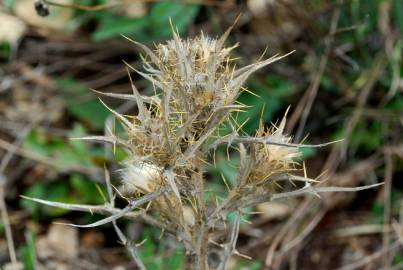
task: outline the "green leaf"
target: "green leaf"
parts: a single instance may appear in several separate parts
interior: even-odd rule
[[[144,42],[171,37],[171,30],[169,22],[169,18],[171,18],[174,25],[181,34],[185,32],[190,24],[198,13],[200,6],[168,1],[155,3],[152,7],[149,15],[141,18],[134,18],[120,17],[106,12],[103,17],[99,17],[100,23],[96,31],[92,34],[92,38],[96,41],[100,41],[111,38],[117,37],[121,34],[132,36],[136,40]]]
[[[191,5],[183,3],[166,1],[164,2],[156,3],[153,7],[150,14],[150,25],[152,30],[155,37],[168,37],[171,35],[171,31],[169,21],[170,18],[174,26],[178,29],[179,33],[184,33],[189,25],[197,14],[200,7],[197,5]]]
[[[167,267],[166,269],[181,269],[183,263],[185,258],[185,255],[183,251],[181,250],[177,250],[172,256],[168,258],[166,263]],[[164,263],[165,265],[165,262]]]
[[[181,269],[185,256],[182,248],[177,248],[177,245],[171,245],[170,241],[166,241],[166,238],[161,238],[161,234],[160,230],[153,228],[148,227],[143,229],[142,238],[146,240],[139,248],[140,257],[146,266],[148,270],[171,269]]]
[[[152,269],[158,270],[161,263],[161,258],[158,256],[156,256],[156,250],[157,246],[155,242],[153,240],[152,232],[151,228],[146,228],[143,232],[142,238],[146,240],[140,249],[140,256],[146,265],[147,269],[154,270]]]
[[[98,145],[91,147],[89,146],[88,142],[77,140],[67,140],[64,138],[56,136],[47,136],[39,131],[38,129],[33,129],[24,142],[23,147],[29,151],[44,157],[45,158],[51,158],[56,166],[61,169],[76,166],[84,166],[91,167],[102,166],[106,161],[104,157],[104,148]],[[87,133],[81,125],[75,124],[72,131],[69,133],[69,137],[81,137]]]
[[[122,162],[126,160],[127,158],[128,160],[129,153],[128,155],[127,151],[123,150],[122,148],[116,147],[114,152],[114,156],[117,162]]]
[[[397,265],[398,264],[399,264],[403,263],[403,254],[396,254],[393,258],[393,263]]]
[[[33,185],[24,191],[23,194],[26,196],[37,198],[44,198],[46,193],[46,185],[43,183],[38,183]],[[37,215],[40,207],[41,206],[37,203],[33,202],[29,200],[21,199],[20,202],[20,206],[23,208],[28,210],[29,212]]]
[[[376,150],[383,142],[383,133],[382,124],[379,122],[368,123],[364,122],[359,122],[356,126],[352,133],[350,137],[350,145],[363,148],[361,150],[368,152]]]
[[[33,185],[26,189],[23,193],[26,196],[30,197],[39,198],[52,201],[66,202],[67,203],[72,201],[69,197],[69,189],[67,184],[59,181],[54,183],[38,183]],[[37,216],[39,215],[39,210],[42,209],[45,215],[54,217],[62,215],[70,211],[61,208],[42,206],[34,202],[26,200],[21,200],[20,202],[21,206]]]
[[[23,146],[23,148],[42,156],[49,156],[51,152],[51,147],[48,145],[46,137],[37,130],[33,129],[29,134],[24,141]]]
[[[28,231],[27,243],[19,248],[19,254],[20,258],[24,265],[24,269],[27,270],[35,270],[36,252],[36,248],[35,244],[36,240],[36,235],[30,231]]]
[[[94,95],[90,92],[86,86],[72,79],[63,78],[58,80],[57,80],[61,93],[62,98],[66,104],[67,108],[73,115],[82,120],[90,124],[99,129],[103,128],[105,120],[110,114],[109,110],[99,102]]]
[[[94,182],[90,180],[85,178],[83,175],[79,174],[72,174],[69,180],[71,186],[73,190],[77,193],[74,197],[76,203],[89,204],[100,204],[104,203],[103,197],[102,196],[99,192]],[[106,194],[106,190],[102,190],[102,187],[101,189],[104,195]]]
[[[397,94],[396,94],[394,98],[385,106],[385,109],[391,110],[395,110],[399,112],[402,112],[403,110],[403,95],[399,93]]]
[[[94,41],[101,41],[109,38],[118,37],[120,34],[131,35],[137,40],[144,40],[145,36],[145,29],[148,24],[147,18],[138,18],[134,19],[130,18],[120,18],[118,17],[111,20],[103,21],[96,31],[93,33],[92,37]]]
[[[216,174],[216,178],[219,179],[219,183],[223,181],[221,176],[221,172],[225,178],[225,179],[230,186],[235,186],[236,182],[236,176],[237,178],[239,172],[238,171],[237,167],[239,166],[239,157],[233,157],[232,156],[230,160],[227,159],[226,154],[224,151],[220,151],[215,154],[217,155],[216,162],[216,166],[210,166],[209,169],[210,172]]]
[[[88,155],[89,149],[89,144],[86,142],[82,140],[78,140],[72,139],[73,140],[69,140],[69,144],[72,146],[75,151],[76,152],[82,155]],[[72,138],[78,138],[83,137],[87,135],[87,131],[86,130],[82,125],[78,123],[74,123],[73,128],[69,133],[69,137]]]
[[[45,182],[36,183],[24,190],[23,194],[29,197],[37,198],[54,201],[69,203],[94,204],[100,204],[104,203],[103,197],[100,193],[94,182],[82,175],[76,173],[71,175],[69,181]],[[69,210],[53,207],[43,206],[37,203],[24,199],[20,201],[21,207],[28,210],[31,213],[37,217],[42,213],[47,216],[54,217],[63,215],[69,212]],[[107,193],[103,186],[101,190],[104,195]]]
[[[7,42],[0,42],[0,60],[4,60],[8,63],[11,60],[12,48],[11,44]]]
[[[300,152],[302,156],[298,159],[303,160],[304,160],[309,158],[315,156],[315,155],[317,151],[315,148],[303,147],[301,148],[299,148],[299,152]]]
[[[250,91],[254,94],[244,91],[238,99],[238,101],[251,107],[243,113],[232,113],[233,117],[237,120],[238,126],[248,120],[243,129],[247,134],[253,134],[258,127],[261,116],[262,116],[264,122],[267,123],[274,120],[273,117],[280,109],[284,107],[284,98],[291,95],[296,92],[296,87],[285,78],[277,75],[271,75],[266,77],[265,81],[262,83],[251,83]]]

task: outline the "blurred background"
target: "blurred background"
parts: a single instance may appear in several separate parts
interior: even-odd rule
[[[53,222],[84,224],[96,221],[103,216],[47,207],[22,199],[21,195],[62,202],[86,204],[104,204],[104,165],[110,170],[114,183],[118,183],[119,162],[125,159],[125,153],[117,148],[115,153],[103,145],[68,139],[89,134],[103,135],[105,123],[115,126],[109,112],[89,89],[117,93],[128,93],[132,90],[122,59],[141,70],[140,51],[121,34],[152,47],[154,43],[163,42],[171,37],[169,17],[183,37],[192,37],[202,32],[213,37],[219,36],[241,15],[226,45],[241,44],[234,52],[239,67],[261,58],[297,50],[290,56],[263,69],[249,79],[247,88],[256,95],[245,92],[239,100],[252,107],[246,112],[237,116],[245,131],[253,135],[261,116],[268,125],[282,117],[289,105],[287,133],[293,135],[295,142],[320,143],[341,139],[342,142],[323,148],[303,149],[303,157],[309,178],[319,177],[326,185],[352,187],[384,182],[383,187],[354,193],[325,193],[321,199],[309,197],[262,204],[255,209],[249,209],[241,228],[237,249],[241,255],[231,259],[231,269],[403,269],[403,138],[403,68],[402,64],[403,2],[399,0],[343,0],[336,1],[270,0],[226,1],[206,0],[179,1],[129,0],[58,0],[48,1],[26,0],[3,0],[0,10],[0,202],[2,218],[0,225],[0,267],[18,259],[26,269],[135,269],[111,226],[107,225],[92,229],[79,229],[58,225]],[[119,224],[136,243],[141,243],[140,254],[149,269],[183,269],[185,253],[174,239],[147,225],[120,220]],[[226,194],[222,177],[234,182],[237,171],[235,157],[227,160],[225,150],[217,152],[217,166],[209,168],[207,177],[212,190]],[[132,103],[103,98],[107,104],[123,114],[137,111]],[[137,75],[135,85],[145,94],[153,94],[152,86]]]

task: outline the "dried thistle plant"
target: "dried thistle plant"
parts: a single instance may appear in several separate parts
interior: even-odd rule
[[[175,236],[184,246],[193,269],[209,269],[214,268],[208,260],[213,233],[228,224],[227,216],[231,213],[236,213],[227,242],[223,243],[218,269],[226,269],[228,261],[232,254],[237,253],[235,247],[243,209],[266,201],[309,193],[316,195],[321,192],[352,191],[373,187],[369,186],[357,188],[314,187],[315,180],[293,175],[301,167],[296,160],[300,155],[299,147],[318,147],[326,145],[305,145],[291,143],[291,137],[284,134],[285,116],[278,126],[266,127],[262,121],[255,136],[242,136],[238,127],[231,121],[230,113],[248,109],[236,101],[241,92],[247,90],[242,86],[253,72],[288,55],[275,56],[238,69],[230,54],[237,45],[226,48],[224,44],[231,30],[231,26],[220,39],[214,39],[201,35],[192,39],[184,40],[173,30],[173,39],[152,49],[130,40],[144,51],[144,72],[137,71],[127,63],[128,70],[133,70],[152,83],[156,94],[152,96],[142,96],[132,82],[133,94],[97,93],[137,103],[138,115],[125,116],[109,109],[123,125],[127,139],[122,139],[114,135],[85,137],[81,139],[102,141],[120,146],[128,152],[129,158],[123,163],[120,171],[121,187],[117,193],[128,200],[128,204],[123,210],[114,207],[115,194],[106,173],[110,203],[102,206],[73,205],[28,198],[41,203],[74,210],[107,213],[109,217],[89,225],[72,225],[79,227],[93,227],[112,222],[122,242],[126,244],[140,269],[146,269],[137,254],[137,247],[129,242],[115,223],[118,218],[141,219]],[[228,193],[227,198],[218,204],[206,200],[205,195],[207,190],[205,173],[207,165],[213,158],[215,149],[222,144],[235,148],[239,153],[240,159],[239,172],[235,184]],[[287,192],[281,192],[284,181],[302,181],[306,186]],[[220,135],[219,129],[224,125],[234,127],[230,134]]]

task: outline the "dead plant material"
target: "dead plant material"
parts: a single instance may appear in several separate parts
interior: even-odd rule
[[[126,132],[126,139],[117,139],[116,135],[82,138],[118,144],[127,151],[129,158],[123,163],[120,172],[122,186],[116,193],[129,201],[125,208],[116,211],[114,204],[114,195],[108,176],[107,181],[110,202],[105,206],[96,206],[70,205],[34,199],[31,200],[50,205],[83,211],[99,210],[103,207],[110,216],[92,224],[84,225],[69,224],[78,227],[94,227],[112,222],[120,239],[126,246],[140,269],[146,269],[137,254],[137,246],[131,244],[116,225],[116,220],[134,212],[141,216],[146,212],[161,228],[167,228],[183,244],[193,269],[209,269],[210,242],[213,233],[229,223],[228,214],[233,213],[237,215],[225,243],[218,244],[222,247],[220,258],[219,269],[226,269],[229,260],[233,254],[239,254],[235,247],[244,207],[253,207],[263,202],[308,194],[318,195],[323,192],[351,192],[374,187],[380,184],[356,188],[320,187],[312,184],[318,181],[292,174],[302,166],[295,159],[300,156],[299,148],[310,146],[292,143],[291,137],[284,134],[286,118],[281,121],[279,125],[268,128],[262,122],[254,137],[243,136],[242,131],[231,119],[230,114],[235,111],[246,110],[246,106],[235,104],[241,92],[246,90],[243,86],[246,80],[256,71],[288,55],[278,55],[238,69],[230,54],[236,46],[226,47],[224,44],[232,28],[231,26],[220,39],[213,39],[202,34],[192,39],[182,40],[174,29],[173,39],[152,49],[128,38],[131,42],[143,50],[144,71],[139,71],[127,64],[128,69],[135,71],[149,81],[155,89],[154,97],[142,96],[132,82],[132,95],[106,94],[105,95],[135,102],[138,108],[138,115],[123,115],[108,107],[112,114],[120,121]],[[239,152],[240,160],[239,173],[234,186],[230,188],[227,197],[219,204],[205,198],[207,190],[205,170],[219,144],[231,145]],[[304,182],[305,186],[286,192],[280,192],[284,187],[284,181],[293,179]],[[220,128],[225,125],[233,128],[231,134],[220,134]]]

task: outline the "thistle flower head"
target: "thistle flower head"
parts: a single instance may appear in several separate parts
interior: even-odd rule
[[[228,120],[231,112],[240,109],[241,105],[235,105],[235,101],[243,89],[243,84],[253,72],[285,56],[277,56],[237,69],[229,53],[238,45],[225,48],[224,44],[231,28],[220,38],[216,39],[207,37],[202,34],[192,39],[182,39],[174,30],[173,39],[151,49],[142,44],[132,41],[146,53],[142,56],[144,72],[139,71],[127,64],[132,69],[152,83],[156,93],[152,96],[142,96],[132,83],[133,95],[106,94],[107,95],[135,101],[138,109],[138,115],[126,117],[110,109],[122,123],[127,133],[127,139],[121,143],[129,152],[129,161],[124,163],[121,171],[123,190],[134,197],[141,193],[151,193],[163,187],[168,187],[172,192],[162,194],[152,201],[151,207],[165,219],[186,231],[188,227],[198,223],[206,211],[202,194],[205,192],[204,173],[209,152],[209,143],[220,138],[217,129]],[[281,147],[260,145],[255,149],[257,169],[251,171],[251,178],[256,179],[271,170],[284,171],[291,166],[294,153]],[[282,135],[282,128],[276,130],[260,130],[257,135],[262,136],[269,134],[283,142],[288,142],[290,138]]]
[[[162,169],[152,164],[144,163],[140,164],[136,164],[132,162],[126,162],[121,172],[122,185],[121,188],[124,193],[132,198],[136,194],[142,193],[145,194],[153,192],[165,184],[165,180],[162,175]],[[194,222],[194,217],[190,208],[186,208],[186,211],[181,211],[182,209],[181,204],[177,198],[168,194],[164,194],[155,199],[151,205],[151,208],[157,211],[167,219],[169,219],[176,223],[183,223],[183,221],[190,225]]]
[[[122,188],[125,193],[137,193],[135,192],[147,193],[155,191],[160,184],[161,180],[161,170],[154,165],[145,163],[135,164],[131,162],[127,162],[121,171]]]
[[[249,178],[259,182],[267,180],[274,176],[294,170],[297,164],[296,159],[301,156],[301,154],[298,148],[272,144],[255,144],[253,147],[253,152],[255,155],[255,164],[254,168],[251,172]],[[256,137],[269,137],[274,142],[284,144],[291,143],[292,138],[290,136],[284,135],[284,129],[286,121],[285,115],[279,126],[273,126],[267,129],[262,123],[257,131]]]
[[[175,164],[176,160],[180,160],[193,147],[200,146],[219,125],[227,119],[231,110],[237,109],[234,103],[242,90],[243,84],[250,75],[257,70],[283,57],[277,56],[237,69],[229,54],[237,45],[230,47],[224,47],[224,43],[231,29],[231,27],[221,38],[217,39],[207,37],[202,34],[192,39],[182,40],[174,30],[174,38],[164,44],[157,45],[154,50],[150,49],[143,45],[133,41],[137,45],[141,47],[146,54],[143,58],[145,73],[135,70],[132,66],[128,66],[151,82],[156,89],[156,95],[149,102],[148,109],[144,105],[144,99],[134,88],[134,94],[139,110],[139,115],[134,117],[134,122],[128,130],[129,144],[136,155],[143,158],[152,158],[154,163],[158,166],[164,167],[168,164]],[[192,167],[192,164],[188,162],[185,166]]]
[[[161,116],[157,115],[148,119],[147,123],[143,124],[139,124],[139,121],[134,121],[132,127],[127,131],[128,135],[128,144],[130,147],[133,154],[136,158],[136,160],[145,162],[152,163],[156,166],[161,167],[165,166],[170,161],[172,153],[170,153],[167,143],[166,136],[164,136],[164,131],[165,125]],[[138,120],[138,117],[133,117],[137,120]]]
[[[182,40],[175,34],[174,39],[169,41],[165,44],[161,44],[156,47],[156,55],[160,59],[158,75],[161,84],[166,86],[167,90],[172,91],[172,100],[170,105],[173,111],[180,111],[190,113],[197,113],[207,108],[213,108],[219,104],[224,105],[232,102],[231,95],[231,89],[227,86],[233,76],[234,66],[229,57],[229,53],[235,46],[228,48],[223,48],[220,41],[212,38],[207,37],[202,34],[192,39]]]

